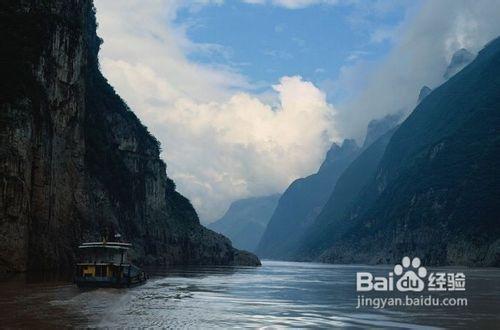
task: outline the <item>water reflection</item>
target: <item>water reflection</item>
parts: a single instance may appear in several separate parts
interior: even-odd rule
[[[468,306],[443,308],[429,307],[395,308],[376,310],[369,308],[356,309],[355,271],[369,271],[382,274],[388,272],[388,267],[346,266],[303,263],[275,262],[268,261],[260,268],[208,267],[190,267],[171,269],[147,269],[152,278],[144,285],[127,290],[107,289],[80,291],[62,275],[55,278],[17,276],[0,281],[0,325],[10,327],[53,327],[60,325],[87,327],[258,327],[273,326],[296,327],[379,327],[416,328],[434,325],[438,327],[497,327],[499,320],[500,269],[466,269]]]

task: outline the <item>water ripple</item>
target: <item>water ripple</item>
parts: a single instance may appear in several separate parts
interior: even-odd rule
[[[248,327],[255,328],[278,327],[308,327],[401,328],[458,327],[495,327],[500,320],[497,314],[500,304],[498,299],[500,291],[500,269],[466,269],[468,288],[469,306],[460,308],[417,308],[376,310],[372,309],[356,309],[357,299],[354,280],[356,271],[386,272],[388,267],[347,266],[266,261],[261,268],[206,267],[150,270],[152,277],[145,285],[127,290],[103,289],[80,291],[67,282],[56,282],[28,284],[24,282],[14,281],[0,283],[0,324],[9,327],[52,327],[63,324],[74,327],[123,328],[137,327],[170,328],[207,328]]]

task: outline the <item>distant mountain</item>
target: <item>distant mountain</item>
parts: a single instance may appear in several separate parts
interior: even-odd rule
[[[443,75],[443,79],[447,80],[464,68],[467,65],[475,59],[475,55],[470,52],[467,49],[463,48],[456,51],[453,55]],[[426,97],[431,93],[432,89],[425,85],[420,90],[418,98],[417,103],[419,103]]]
[[[424,85],[420,90],[418,97],[417,103],[419,103],[426,97],[430,94],[432,90],[427,86]]]
[[[323,221],[334,225],[321,227],[324,239],[316,244],[308,240],[313,246],[301,251],[320,261],[339,263],[394,263],[405,255],[419,256],[429,265],[462,265],[500,266],[500,178],[497,171],[500,166],[500,141],[499,137],[500,113],[500,38],[490,43],[480,52],[475,60],[442,85],[431,92],[416,108],[413,112],[394,132],[376,169],[358,194],[337,217],[334,212]]]
[[[340,225],[337,221],[343,218],[346,210],[350,204],[373,176],[384,153],[387,145],[398,124],[402,117],[402,112],[394,114],[389,114],[382,118],[373,120],[368,124],[366,136],[360,153],[345,170],[339,178],[328,201],[323,208],[321,212],[315,220],[313,225],[309,227],[294,251],[295,254],[294,259],[310,259],[327,247],[331,239],[332,235],[337,235],[341,232]],[[343,230],[347,229],[346,225]]]
[[[330,246],[331,242],[334,237],[340,237],[349,227],[351,223],[343,220],[348,216],[347,212],[352,205],[351,204],[358,196],[360,192],[375,174],[386,147],[395,131],[396,127],[385,126],[388,130],[365,149],[361,153],[347,168],[338,179],[332,194],[314,223],[308,230],[297,245],[294,259],[305,260],[315,259],[322,251]]]
[[[268,223],[279,201],[280,193],[268,196],[248,198],[235,201],[230,206],[228,210],[223,217],[207,226],[209,228],[230,238],[235,247],[246,250],[251,251],[255,250]]]
[[[323,207],[331,193],[339,176],[355,157],[358,153],[359,149],[354,140],[344,140],[341,146],[334,144],[328,152],[324,161],[317,173],[294,181],[283,194],[261,240],[257,249],[257,254],[267,258],[273,258],[284,259],[288,258],[292,247],[294,247],[305,229],[312,223]]]
[[[363,146],[363,150],[370,146],[373,142],[386,133],[398,124],[402,119],[402,112],[398,112],[398,113],[386,115],[385,117],[378,119],[374,119],[370,121],[367,128],[367,132],[364,141]]]
[[[445,79],[449,79],[454,75],[461,70],[474,59],[475,55],[470,52],[467,49],[463,48],[458,50],[454,53],[446,70],[443,76]]]

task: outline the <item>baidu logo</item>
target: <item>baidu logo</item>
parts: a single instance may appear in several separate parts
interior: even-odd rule
[[[417,257],[411,258],[406,256],[388,272],[386,276],[375,276],[369,272],[356,272],[356,288],[358,292],[401,292],[405,295],[396,295],[392,297],[386,294],[380,296],[370,294],[366,296],[362,294],[358,294],[357,304],[356,308],[367,307],[377,308],[375,309],[398,306],[467,306],[467,297],[432,296],[432,294],[423,295],[425,289],[428,293],[440,291],[465,291],[465,274],[461,272],[430,271],[422,265],[421,259]]]
[[[389,272],[387,276],[375,276],[369,272],[356,272],[356,288],[358,292],[381,291],[418,292],[423,292],[426,288],[429,291],[465,291],[465,277],[464,273],[429,272],[422,264],[421,259],[417,257],[411,258],[407,256],[402,258],[401,263],[394,266],[393,271]]]
[[[404,292],[411,291],[416,292],[420,292],[424,290],[425,284],[423,278],[427,277],[427,271],[425,267],[421,266],[421,261],[417,256],[410,261],[410,258],[406,256],[402,260],[401,264],[394,265],[394,275],[400,276],[396,283],[396,287],[398,291]]]

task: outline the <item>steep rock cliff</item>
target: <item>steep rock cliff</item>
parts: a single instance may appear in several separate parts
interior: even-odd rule
[[[134,258],[141,263],[174,264],[260,264],[254,255],[235,250],[228,239],[201,226],[195,211],[188,200],[176,192],[174,182],[167,177],[165,164],[159,157],[159,143],[146,129],[99,72],[97,54],[101,41],[96,34],[95,14],[92,2],[83,0],[55,1],[4,1],[0,6],[0,18],[3,42],[0,63],[0,80],[2,92],[0,102],[0,270],[22,271],[32,269],[69,267],[73,262],[77,245],[82,241],[99,239],[117,232],[136,246]]]

